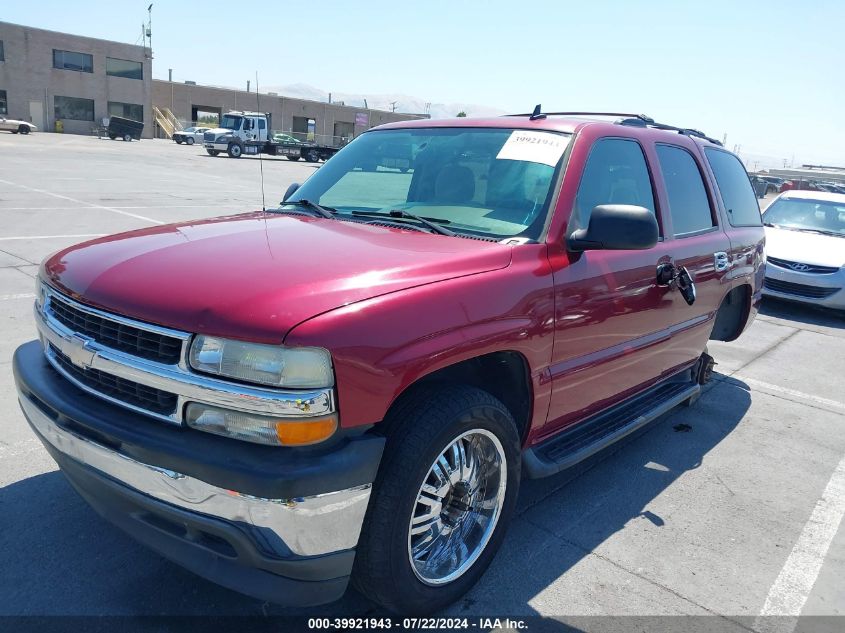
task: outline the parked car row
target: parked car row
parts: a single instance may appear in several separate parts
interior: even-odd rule
[[[769,194],[794,190],[811,191],[823,191],[833,193],[845,194],[845,183],[832,182],[815,179],[800,178],[786,179],[761,173],[750,173],[749,177],[755,190],[759,197]]]

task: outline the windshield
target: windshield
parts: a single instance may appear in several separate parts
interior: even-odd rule
[[[242,117],[238,116],[228,115],[228,114],[223,116],[220,126],[222,128],[234,130],[240,129]]]
[[[845,236],[845,202],[825,201],[808,199],[788,198],[781,198],[773,203],[763,214],[763,223],[787,229],[821,232],[834,235]]]
[[[199,128],[193,127],[189,127],[184,129],[184,132],[189,133],[193,133],[199,130]]]
[[[552,194],[552,183],[571,135],[542,131],[476,128],[419,128],[368,132],[354,140],[323,166],[291,197],[291,201],[308,200],[350,215],[355,212],[388,213],[392,211],[404,211],[442,223],[451,231],[500,239],[510,237],[538,238],[542,232]]]

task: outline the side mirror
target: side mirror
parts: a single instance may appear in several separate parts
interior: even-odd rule
[[[282,203],[286,202],[299,188],[301,184],[293,182],[287,189],[283,197]]]
[[[587,250],[642,250],[654,247],[658,241],[659,229],[655,215],[652,211],[640,206],[612,204],[595,206],[591,213],[588,228],[575,230],[567,240],[567,249],[577,252]]]

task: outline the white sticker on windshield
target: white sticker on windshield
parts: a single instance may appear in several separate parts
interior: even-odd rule
[[[561,135],[548,132],[536,131],[515,130],[502,147],[496,158],[532,162],[555,166],[565,150],[569,140],[568,136]]]

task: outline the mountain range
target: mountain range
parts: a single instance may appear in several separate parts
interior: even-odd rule
[[[391,111],[395,107],[395,111],[404,113],[423,114],[428,113],[434,119],[455,117],[460,111],[471,117],[497,116],[506,113],[503,110],[488,106],[461,102],[439,103],[430,102],[423,98],[402,94],[377,94],[331,93],[307,84],[298,83],[281,86],[262,86],[262,91],[273,92],[286,96],[323,102],[328,102],[330,97],[333,103],[341,102],[348,106]]]

